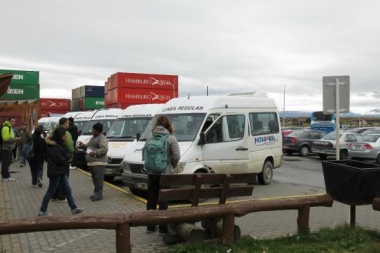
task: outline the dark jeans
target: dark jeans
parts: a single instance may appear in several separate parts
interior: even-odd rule
[[[71,187],[66,174],[56,177],[49,178],[49,185],[47,191],[44,196],[43,199],[40,209],[40,211],[46,212],[48,207],[49,202],[54,193],[59,185],[65,190],[67,198],[68,204],[72,210],[76,208],[77,208],[72,193]]]
[[[105,165],[98,165],[96,166],[89,166],[91,172],[91,176],[93,181],[94,187],[94,198],[103,198],[103,185],[105,170]]]
[[[10,178],[9,168],[12,161],[12,154],[13,156],[12,150],[2,150],[2,159],[1,170],[2,178]]]
[[[42,181],[43,173],[43,167],[44,161],[36,161],[31,160],[29,163],[32,179],[32,185],[36,185],[38,183],[38,179],[41,179]]]
[[[156,210],[157,206],[158,203],[159,207],[159,210],[167,210],[168,208],[168,201],[158,201],[160,186],[160,179],[161,175],[156,175],[148,174],[148,191],[147,206],[147,210]],[[159,225],[159,228],[160,232],[163,231],[168,230],[167,225]],[[152,229],[152,227],[148,226],[148,229]]]
[[[66,193],[64,187],[63,187],[60,185],[59,184],[52,197],[54,199],[56,199],[63,200],[67,198]],[[68,170],[67,177],[68,179],[69,177],[69,172]]]

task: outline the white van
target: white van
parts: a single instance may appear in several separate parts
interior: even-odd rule
[[[75,115],[74,119],[74,123],[77,127],[78,129],[78,133],[80,136],[83,130],[87,124],[91,119],[92,119],[93,115],[98,111],[96,110],[92,111],[84,111],[79,113]]]
[[[127,149],[132,145],[145,129],[149,122],[160,108],[164,105],[160,104],[144,104],[142,105],[132,105],[125,109],[123,111],[120,117],[115,120],[115,121],[107,133],[108,145],[109,150],[107,154],[108,158],[105,173],[105,179],[109,181],[114,179],[115,176],[121,176],[122,172],[122,163],[123,159],[127,153]]]
[[[42,125],[43,126],[46,133],[50,133],[55,127],[59,122],[59,119],[62,117],[43,117],[38,120],[38,125]]]
[[[81,133],[78,138],[77,143],[80,142],[87,144],[87,143],[92,136],[92,128],[95,123],[101,123],[103,126],[103,133],[106,134],[112,125],[115,120],[121,115],[122,109],[118,108],[112,108],[110,109],[98,110],[94,112],[90,120],[86,122],[83,129],[82,129]],[[75,122],[80,119],[82,114],[79,114],[77,119],[75,118],[74,117],[74,122]],[[78,126],[78,130],[79,132],[79,128]]]
[[[282,137],[278,111],[274,100],[267,97],[266,93],[252,92],[250,93],[239,93],[222,96],[205,96],[185,98],[176,98],[168,101],[152,120],[133,149],[128,153],[123,162],[123,183],[128,186],[132,192],[138,192],[147,189],[147,175],[143,167],[142,156],[142,149],[146,139],[150,136],[152,125],[159,115],[165,115],[169,117],[174,127],[174,134],[180,145],[181,158],[174,172],[187,174],[192,173],[258,173],[258,179],[261,184],[270,184],[273,176],[273,169],[281,166],[282,158]]]

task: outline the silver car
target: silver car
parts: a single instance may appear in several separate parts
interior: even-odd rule
[[[336,155],[336,134],[334,130],[328,134],[321,139],[313,142],[311,148],[313,153],[317,153],[321,159],[325,159],[329,155]],[[350,143],[354,143],[362,140],[362,136],[360,134],[343,132],[339,131],[339,143],[340,155],[339,159],[344,160],[348,158],[348,146]]]
[[[348,147],[348,155],[353,158],[361,159],[365,159],[376,160],[377,163],[380,164],[380,134],[368,134],[370,135],[365,135],[361,141],[356,143],[351,143]]]

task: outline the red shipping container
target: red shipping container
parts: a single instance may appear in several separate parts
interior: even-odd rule
[[[70,110],[65,109],[59,110],[61,109],[52,110],[54,109],[41,109],[39,112],[39,118],[44,117],[49,117],[63,115],[69,111]]]
[[[109,105],[105,108],[119,108],[124,109],[130,106],[131,105],[133,104],[119,103],[114,103],[112,104],[107,104]]]
[[[178,75],[170,75],[152,74],[130,73],[123,73],[119,72],[114,74],[111,78],[111,88],[121,87],[128,88],[152,89],[161,89],[174,90],[178,90]]]
[[[178,97],[178,90],[169,90],[159,89],[161,90],[153,89],[139,89],[121,88],[117,88],[108,91],[110,98],[109,104],[118,103],[138,104],[157,103],[165,103],[173,98]]]
[[[48,98],[41,98],[39,102],[40,106],[40,109],[60,110],[70,110],[71,106],[71,100],[69,99]]]

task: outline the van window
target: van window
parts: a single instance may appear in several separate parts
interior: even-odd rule
[[[227,115],[219,118],[215,123],[206,133],[206,143],[217,143],[238,140],[244,137],[245,115]]]
[[[279,127],[277,115],[276,113],[249,113],[249,118],[251,134],[253,136],[267,134],[274,134],[279,133]]]

